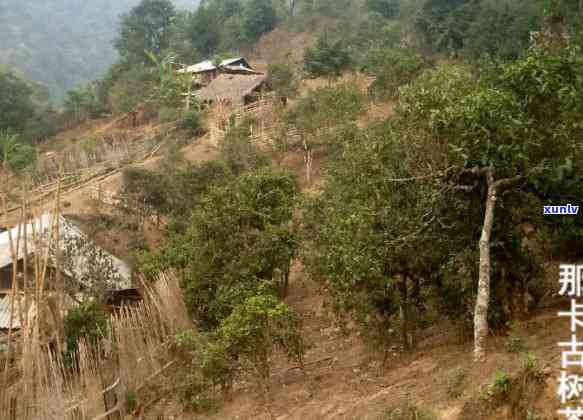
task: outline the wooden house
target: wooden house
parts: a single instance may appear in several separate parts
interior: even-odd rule
[[[34,271],[32,264],[34,254],[48,255],[46,290],[50,292],[55,290],[55,282],[58,266],[63,279],[67,285],[67,289],[75,300],[83,300],[83,292],[95,286],[86,283],[91,264],[89,260],[107,261],[107,265],[113,274],[109,275],[107,284],[102,284],[110,301],[117,302],[139,299],[139,293],[132,283],[130,266],[96,245],[76,226],[62,216],[58,216],[55,221],[51,214],[46,214],[28,223],[17,226],[0,234],[0,330],[9,328],[10,317],[5,313],[12,305],[8,303],[11,299],[15,277],[18,282],[16,289],[22,291],[24,286],[24,274],[26,269],[29,281],[34,280]],[[75,254],[70,257],[66,264],[56,264],[57,249],[62,254],[67,243],[72,241],[86,245],[76,249]],[[58,222],[59,238],[58,245],[48,246],[50,235]],[[13,250],[17,252],[18,260],[15,265],[13,259]],[[18,328],[12,315],[12,328]],[[28,267],[25,267],[25,252],[28,260]],[[90,256],[90,251],[87,247],[92,247]],[[16,267],[16,275],[13,274]]]

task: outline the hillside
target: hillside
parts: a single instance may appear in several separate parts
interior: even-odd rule
[[[28,79],[42,84],[48,88],[53,100],[60,100],[65,92],[84,82],[95,80],[102,75],[117,59],[117,54],[112,45],[118,31],[119,16],[138,4],[140,0],[94,0],[90,1],[74,0],[24,0],[20,1],[8,0],[0,0],[0,63],[17,69]],[[199,0],[175,0],[174,4],[178,7],[186,9],[195,9]]]
[[[489,356],[487,363],[476,366],[472,360],[471,343],[460,339],[458,328],[447,320],[437,320],[420,332],[418,345],[414,352],[403,353],[397,344],[391,346],[384,367],[382,351],[368,345],[354,323],[350,323],[345,330],[339,328],[330,306],[330,291],[312,279],[300,262],[296,260],[291,273],[289,294],[284,301],[303,318],[302,334],[305,341],[304,372],[279,353],[272,358],[270,415],[250,375],[236,382],[231,395],[209,413],[195,413],[184,409],[184,400],[175,394],[185,372],[193,368],[183,360],[140,393],[137,411],[127,419],[228,419],[247,420],[276,418],[281,420],[324,419],[394,420],[392,411],[407,404],[427,411],[432,417],[417,417],[424,420],[523,420],[519,413],[530,412],[534,419],[551,419],[558,406],[555,391],[559,353],[556,346],[568,330],[568,320],[558,318],[555,313],[568,304],[564,301],[550,297],[542,301],[538,310],[520,321],[517,328],[508,334],[497,334],[488,339]],[[117,208],[102,202],[97,206],[92,194],[98,184],[107,197],[121,193],[124,182],[122,173],[115,171],[110,175],[63,195],[64,213],[80,221],[97,242],[118,255],[124,255],[132,245],[134,233],[126,228]],[[220,150],[206,135],[200,138],[186,138],[182,153],[187,162],[200,163],[221,159]],[[106,138],[115,134],[115,128],[111,121],[101,121],[89,127],[82,127],[62,134],[56,142],[44,146],[49,150],[68,145],[76,138],[98,134]],[[501,371],[507,372],[512,390],[508,396],[484,398]],[[301,177],[304,169],[299,154],[289,150],[281,164]],[[152,222],[144,228],[144,237],[153,249],[161,246],[161,232]],[[134,166],[155,171],[160,169],[167,147],[163,147],[159,153]],[[546,266],[545,281],[552,297],[556,291],[558,268],[554,263]],[[148,124],[126,132],[133,136],[147,135],[156,125]],[[525,369],[526,360],[533,360],[535,381]],[[313,80],[306,85],[326,84],[324,80]],[[166,144],[177,136],[162,136]],[[321,182],[321,173],[316,173],[314,182]],[[164,352],[163,358],[173,354]],[[370,111],[382,104],[375,104]],[[305,185],[304,192],[311,189]]]
[[[122,21],[116,44],[120,57],[96,83],[68,93],[60,111],[38,103],[34,90],[10,72],[0,72],[0,139],[0,418],[8,420],[313,420],[580,420],[580,385],[583,356],[577,339],[583,282],[583,23],[583,1],[501,0],[202,0],[195,13],[175,13],[169,0],[143,0]],[[31,135],[50,113],[53,130]]]

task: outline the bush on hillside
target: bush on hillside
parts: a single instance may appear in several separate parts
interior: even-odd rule
[[[79,340],[83,340],[87,345],[92,346],[97,345],[100,339],[107,334],[108,328],[108,324],[105,311],[96,303],[84,303],[70,310],[65,316],[63,320],[65,338],[66,342],[66,359],[70,364],[74,360],[78,347]]]
[[[412,403],[408,400],[398,406],[390,408],[385,410],[384,416],[381,418],[384,420],[436,420],[437,417],[435,415],[432,411],[422,406]]]
[[[380,14],[382,16],[387,19],[393,19],[399,16],[399,12],[400,6],[399,0],[366,0],[366,6],[369,11]]]
[[[168,123],[180,121],[182,117],[182,110],[178,108],[172,107],[161,107],[158,112],[158,118],[161,123]]]
[[[338,77],[352,65],[350,52],[342,41],[331,42],[326,34],[322,34],[319,38],[315,47],[306,49],[304,59],[304,69],[309,76],[314,78],[319,77],[329,77],[331,78]]]
[[[141,65],[135,65],[125,69],[121,69],[111,76],[112,80],[108,81],[106,89],[108,95],[109,105],[112,111],[117,114],[122,113],[127,113],[135,110],[138,105],[147,102],[154,97],[158,84],[157,75],[148,68]]]
[[[370,74],[377,77],[370,89],[373,96],[377,99],[391,99],[397,96],[400,87],[409,83],[418,77],[426,66],[424,59],[412,51],[401,49],[378,49],[370,54],[367,65]]]
[[[181,127],[190,131],[193,135],[197,135],[201,133],[203,129],[202,124],[201,117],[199,112],[195,110],[190,110],[185,112],[182,116],[181,123]]]
[[[281,97],[294,97],[298,91],[298,82],[295,77],[293,69],[288,64],[271,64],[268,69],[268,73],[269,81],[273,90]]]
[[[2,160],[2,163],[5,168],[17,173],[21,172],[33,166],[37,158],[37,152],[33,146],[21,142],[18,135],[8,132],[0,132],[0,156]]]
[[[196,333],[192,331],[186,331],[176,336],[176,348],[181,356],[189,362],[191,368],[186,378],[187,385],[182,394],[183,401],[191,408],[200,411],[216,407],[218,390],[224,395],[230,392],[234,380],[238,377],[249,375],[264,395],[269,392],[268,382],[270,377],[272,356],[275,350],[280,350],[290,359],[302,365],[304,346],[301,334],[301,318],[285,304],[281,302],[264,287],[235,306],[229,316],[223,320],[216,330],[210,333]]]

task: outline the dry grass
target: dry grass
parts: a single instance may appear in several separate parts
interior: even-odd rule
[[[137,392],[173,363],[167,350],[167,342],[181,329],[194,328],[186,309],[177,276],[171,273],[163,274],[151,285],[144,285],[144,300],[135,306],[126,307],[111,315],[109,321],[109,333],[95,346],[79,340],[78,349],[71,361],[64,356],[63,317],[66,311],[59,303],[64,302],[64,285],[59,282],[59,276],[49,277],[46,272],[50,261],[56,264],[59,273],[58,259],[53,261],[50,250],[59,241],[58,218],[54,217],[47,235],[43,235],[32,225],[32,237],[23,232],[12,239],[12,260],[18,262],[20,249],[35,249],[31,262],[34,266],[33,278],[25,279],[25,288],[19,291],[18,282],[13,281],[12,297],[23,295],[23,307],[12,307],[11,317],[19,316],[22,327],[17,335],[9,331],[7,353],[0,376],[0,417],[7,420],[92,419],[108,413],[124,414],[126,397],[128,390]],[[59,195],[56,196],[54,214],[59,214]],[[52,322],[47,322],[48,314],[52,314]],[[26,221],[23,210],[22,225]],[[15,277],[18,271],[14,266]]]

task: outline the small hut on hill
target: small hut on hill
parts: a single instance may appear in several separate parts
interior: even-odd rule
[[[83,300],[86,292],[97,287],[104,290],[109,304],[116,306],[124,302],[139,299],[139,293],[132,283],[130,266],[96,245],[76,226],[62,216],[55,217],[49,213],[29,222],[0,233],[0,332],[5,329],[20,327],[13,312],[15,302],[21,301],[24,288],[24,279],[25,269],[30,283],[36,277],[32,265],[34,254],[48,256],[45,288],[49,294],[55,291],[55,280],[58,271],[66,283],[67,294],[71,297],[70,301]],[[57,226],[59,230],[59,243],[50,245],[49,239]],[[13,295],[13,282],[16,278],[18,294]],[[18,255],[16,265],[13,260],[13,251]],[[57,264],[57,250],[59,250],[61,262]],[[26,265],[24,257],[25,253],[28,259]],[[101,284],[94,284],[98,280]]]
[[[247,104],[255,101],[267,87],[267,76],[262,74],[221,74],[205,87],[194,93],[200,103],[204,104],[221,103],[234,106]]]
[[[254,71],[246,59],[242,57],[237,57],[223,60],[219,63],[215,63],[210,60],[203,61],[179,70],[177,72],[182,74],[187,73],[192,75],[193,81],[196,85],[202,86],[206,85],[223,73],[242,74],[259,74]]]
[[[209,60],[186,67],[177,72],[192,75],[192,83],[185,95],[188,109],[192,96],[202,105],[207,105],[220,103],[226,105],[244,105],[254,101],[267,87],[267,76],[253,69],[245,58],[239,57],[224,60],[219,63],[215,63]]]

